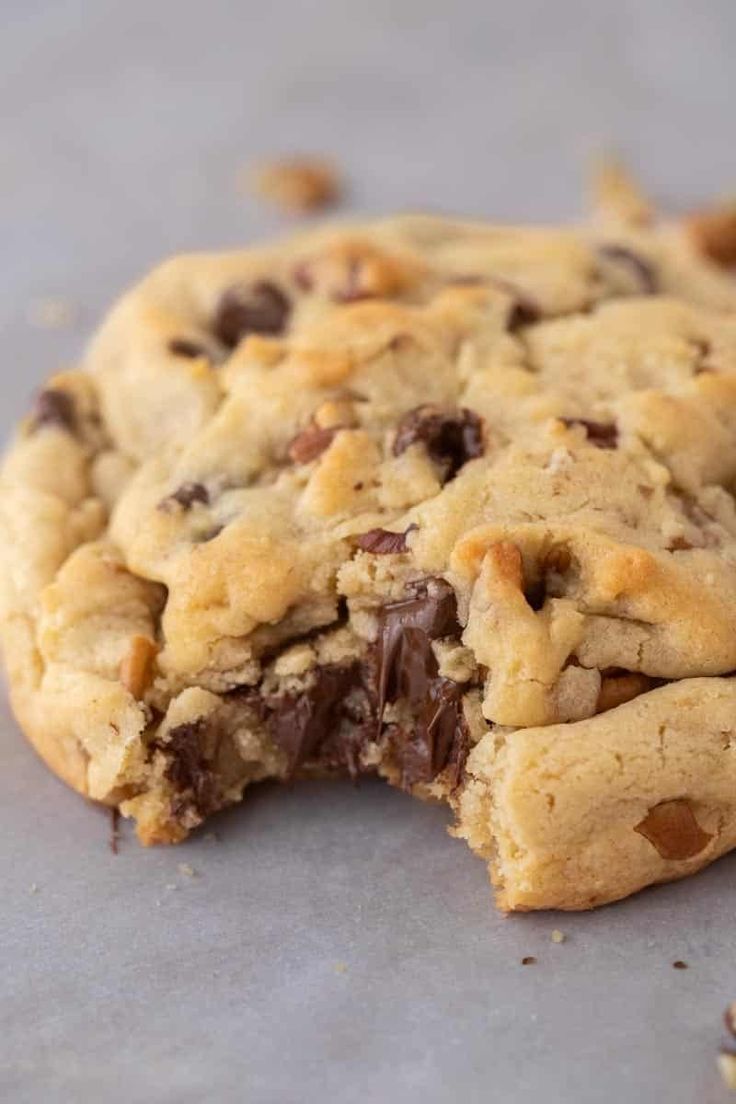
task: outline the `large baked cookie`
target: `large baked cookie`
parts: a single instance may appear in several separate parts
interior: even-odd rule
[[[25,732],[52,769],[78,790],[134,818],[143,843],[176,841],[259,779],[340,771],[377,773],[420,796],[447,799],[457,814],[455,832],[488,861],[501,909],[586,908],[695,871],[736,844],[736,596],[736,285],[681,228],[604,223],[584,229],[510,229],[423,216],[315,232],[265,249],[173,258],[121,299],[94,340],[82,369],[53,376],[34,404],[5,460],[0,488],[2,636],[14,710]]]

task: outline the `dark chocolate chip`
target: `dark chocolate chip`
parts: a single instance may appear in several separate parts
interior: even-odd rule
[[[176,491],[162,500],[159,504],[160,509],[168,509],[171,504],[176,503],[186,511],[195,503],[209,504],[209,494],[206,487],[202,484],[198,482],[186,482],[179,487]]]
[[[411,596],[383,607],[378,613],[379,627],[374,653],[378,702],[377,712],[379,723],[386,703],[402,699],[410,706],[417,719],[409,732],[397,725],[390,726],[389,741],[401,772],[401,784],[408,789],[418,782],[429,782],[448,767],[453,785],[458,782],[468,750],[468,734],[463,715],[460,687],[451,680],[440,677],[432,646],[432,640],[460,634],[455,596],[450,585],[440,578],[431,578],[416,585]]]
[[[164,775],[176,789],[181,807],[192,806],[200,816],[205,816],[217,807],[217,789],[210,759],[206,755],[203,745],[208,729],[208,722],[204,717],[195,721],[182,724],[170,729],[164,741],[155,740],[153,747],[164,754],[167,760]]]
[[[524,956],[521,960],[521,965],[531,965],[536,964],[537,960],[535,956],[527,955],[529,956]]]
[[[284,332],[291,308],[290,302],[283,292],[273,283],[263,281],[250,285],[236,285],[224,293],[220,302],[213,325],[214,334],[227,348],[233,348],[244,338],[250,334],[278,335]]]
[[[369,672],[358,662],[346,665],[333,664],[315,668],[312,685],[304,691],[264,699],[268,725],[272,740],[286,753],[289,775],[293,774],[303,764],[313,762],[330,769],[347,769],[353,778],[360,772],[360,753],[366,741],[375,732],[374,701]]]
[[[200,345],[187,339],[175,338],[170,341],[168,347],[170,353],[176,356],[193,359],[207,355],[205,349]]]
[[[483,455],[483,443],[482,422],[478,415],[465,407],[454,411],[445,411],[433,405],[427,404],[413,409],[403,416],[399,423],[393,445],[393,455],[400,455],[415,442],[423,443],[432,460],[442,467],[443,479],[445,483],[454,478],[465,463]]]
[[[616,449],[618,441],[618,430],[615,423],[605,423],[579,418],[563,418],[559,419],[568,427],[581,425],[585,430],[587,439],[595,446],[602,449]]]
[[[673,968],[680,970],[688,969],[688,965],[685,961],[681,960],[675,960],[672,964]]]
[[[380,528],[372,529],[359,535],[356,540],[357,548],[375,554],[397,554],[407,551],[406,539],[409,533],[417,529],[418,525],[412,524],[404,532],[394,532]]]
[[[311,424],[294,437],[290,443],[287,450],[289,459],[296,463],[303,464],[308,463],[316,459],[328,448],[339,429],[344,427],[337,426],[324,428]]]
[[[76,411],[74,399],[69,393],[57,388],[49,388],[40,392],[35,399],[32,411],[32,419],[34,428],[38,429],[44,426],[54,426],[73,434],[76,429]]]
[[[608,244],[599,246],[598,253],[604,260],[624,266],[636,280],[643,294],[656,294],[658,286],[657,272],[653,264],[628,247],[617,244]]]
[[[532,324],[538,321],[541,317],[541,311],[538,305],[529,298],[517,295],[512,304],[508,314],[506,323],[508,331],[513,333],[521,328]]]
[[[527,603],[533,611],[538,611],[543,608],[547,595],[546,580],[542,578],[526,586],[524,590],[524,596]]]

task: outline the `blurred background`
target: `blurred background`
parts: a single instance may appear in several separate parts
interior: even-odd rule
[[[117,291],[165,254],[195,247],[231,246],[283,229],[285,221],[238,186],[244,168],[265,155],[300,152],[332,156],[349,180],[349,212],[435,209],[513,220],[573,218],[581,211],[584,177],[591,155],[615,147],[657,196],[678,204],[736,188],[736,146],[733,141],[735,5],[733,0],[396,0],[282,0],[281,4],[250,0],[0,0],[0,243],[0,326],[29,388],[61,358],[75,355],[85,334]],[[38,324],[44,301],[61,297],[72,307],[62,325]],[[16,414],[6,406],[1,429],[6,430]]]
[[[715,1104],[728,1098],[715,1069],[722,1008],[736,996],[732,933],[734,855],[687,883],[659,888],[594,915],[501,917],[492,911],[483,865],[443,832],[447,813],[376,784],[255,788],[242,807],[217,819],[218,839],[201,832],[179,850],[140,850],[124,829],[119,855],[109,853],[107,817],[70,794],[35,758],[0,703],[3,757],[0,785],[3,974],[0,984],[0,1098],[25,1104],[87,1101],[188,1104],[192,1102],[415,1104],[614,1104],[623,1100]],[[100,315],[124,287],[169,252],[237,245],[289,229],[295,222],[242,186],[249,167],[272,155],[302,153],[333,158],[349,188],[338,215],[423,208],[510,220],[570,220],[582,212],[585,176],[593,155],[617,149],[654,196],[676,208],[736,190],[735,0],[138,0],[0,0],[0,433],[5,437],[42,377],[78,355]],[[549,931],[560,925],[568,939],[553,947]]]

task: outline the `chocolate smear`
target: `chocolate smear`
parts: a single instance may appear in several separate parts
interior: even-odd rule
[[[599,247],[598,252],[599,256],[605,260],[626,268],[638,284],[642,294],[656,294],[658,287],[657,273],[652,263],[628,247],[617,244],[607,244]]]
[[[208,506],[210,500],[207,488],[202,484],[198,482],[184,482],[175,492],[163,499],[159,505],[159,509],[167,509],[172,503],[176,503],[185,510],[190,509],[194,503],[200,503]]]
[[[40,392],[35,399],[32,411],[33,428],[38,429],[44,426],[54,426],[73,434],[76,429],[76,412],[74,399],[69,393],[57,388],[49,388]]]
[[[294,437],[290,443],[287,451],[289,459],[294,463],[303,464],[308,463],[316,459],[328,448],[339,429],[344,427],[337,426],[324,428],[311,424]]]
[[[393,445],[393,454],[398,457],[412,445],[418,442],[423,444],[432,460],[442,467],[442,482],[446,483],[455,477],[465,463],[483,455],[482,419],[470,409],[462,408],[452,411],[443,410],[431,404],[425,404],[411,410],[400,419]]]
[[[357,548],[375,554],[399,554],[408,551],[406,539],[409,533],[418,529],[417,524],[412,524],[404,532],[395,532],[379,528],[369,530],[359,535],[356,539]]]
[[[222,297],[213,324],[215,336],[226,346],[232,349],[244,338],[250,334],[278,335],[284,332],[290,314],[291,306],[287,297],[274,283],[261,281],[251,285],[237,285],[227,290]]]
[[[579,418],[562,418],[560,419],[567,427],[580,426],[584,428],[587,439],[595,446],[602,449],[616,449],[618,441],[618,430],[615,423],[605,423]]]
[[[205,349],[200,345],[190,340],[181,338],[174,338],[169,342],[168,347],[169,352],[174,355],[186,358],[193,359],[207,355]]]

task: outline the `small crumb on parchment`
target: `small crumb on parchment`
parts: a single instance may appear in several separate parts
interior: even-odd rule
[[[45,329],[57,329],[69,326],[75,321],[76,311],[73,305],[69,301],[59,297],[45,297],[31,303],[28,308],[28,320],[32,325]]]
[[[30,884],[29,891],[32,895],[38,893],[39,889],[39,888],[38,884],[34,882]]]
[[[553,943],[560,944],[566,941],[566,935],[562,931],[558,929],[554,929],[551,933],[551,940]]]
[[[527,955],[529,956],[524,956],[521,960],[521,965],[531,965],[536,964],[537,960],[535,956]]]
[[[184,876],[189,878],[193,878],[197,876],[197,871],[188,863],[180,862],[177,867],[179,873]]]
[[[309,156],[294,156],[265,160],[238,175],[239,190],[246,190],[275,205],[285,212],[298,214],[321,209],[334,205],[340,199],[343,189],[339,174],[335,166],[326,159]]]
[[[344,974],[347,972],[348,968],[347,964],[344,962],[337,962],[334,966],[335,973],[340,974]]]
[[[688,964],[682,960],[675,960],[672,964],[673,968],[680,970],[685,970],[689,968]]]

